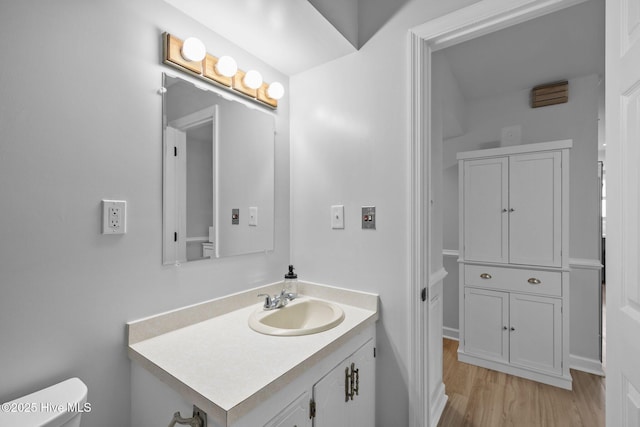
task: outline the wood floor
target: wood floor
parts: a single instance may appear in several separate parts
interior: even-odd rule
[[[506,427],[605,427],[605,381],[603,377],[572,370],[573,384],[573,391],[566,390],[463,363],[457,361],[458,341],[445,339],[443,359],[444,363],[444,382],[449,399],[438,426],[443,427]]]

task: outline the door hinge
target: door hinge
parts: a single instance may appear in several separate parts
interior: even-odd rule
[[[178,240],[178,233],[176,232],[174,232],[174,242],[177,242]]]
[[[376,347],[374,347],[373,350],[373,357],[376,358]]]
[[[177,146],[174,146],[174,156],[177,157],[178,153]]]
[[[316,404],[314,400],[312,398],[309,403],[309,417],[310,419],[315,418],[316,414]]]

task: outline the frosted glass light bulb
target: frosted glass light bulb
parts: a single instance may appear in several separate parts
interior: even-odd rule
[[[238,67],[236,61],[232,57],[228,56],[223,56],[218,59],[216,66],[216,71],[221,75],[227,77],[231,77],[235,75],[238,71]]]
[[[284,94],[284,88],[282,84],[278,82],[273,82],[268,86],[267,93],[268,96],[273,99],[278,100],[282,98]]]
[[[249,70],[245,75],[243,79],[244,84],[248,87],[252,89],[256,89],[260,87],[263,83],[263,79],[261,75],[258,71],[254,70]]]
[[[184,58],[189,61],[200,62],[205,58],[206,54],[206,48],[202,41],[194,37],[189,37],[184,41],[182,46],[181,53]]]

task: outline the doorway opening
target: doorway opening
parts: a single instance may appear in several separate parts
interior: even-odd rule
[[[429,273],[439,269],[431,264],[436,257],[430,256],[448,249],[426,232],[443,226],[435,222],[440,221],[428,206],[438,205],[442,195],[436,191],[442,171],[433,160],[433,102],[434,54],[444,49],[582,3],[582,0],[530,1],[506,1],[482,1],[468,7],[428,22],[411,30],[410,49],[411,54],[410,69],[411,128],[412,154],[412,197],[414,201],[412,211],[412,235],[416,236],[411,249],[412,290],[411,295],[419,295],[424,283],[429,283]],[[423,368],[429,354],[437,349],[429,347],[429,342],[433,343],[438,341],[424,338],[427,330],[432,334],[425,311],[431,309],[416,303],[412,297],[411,306],[411,369],[415,383],[410,385],[412,390],[417,390],[418,394],[411,402],[412,425],[430,425],[442,415],[431,408],[433,397],[424,391],[426,385],[439,380],[438,373]],[[425,266],[424,259],[430,260]]]

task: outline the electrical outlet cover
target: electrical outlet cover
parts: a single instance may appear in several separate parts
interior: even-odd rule
[[[375,206],[362,206],[362,229],[376,229],[376,210]]]
[[[126,201],[108,200],[102,200],[103,213],[102,230],[102,234],[126,234]]]

